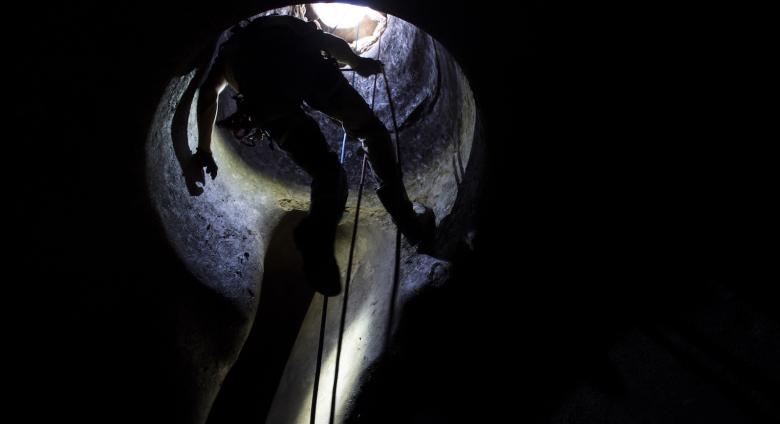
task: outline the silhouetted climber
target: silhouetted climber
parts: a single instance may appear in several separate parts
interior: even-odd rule
[[[339,69],[337,61],[349,65],[362,77],[382,72],[382,62],[355,54],[345,41],[322,31],[313,23],[289,16],[272,15],[258,18],[235,27],[227,41],[222,44],[207,76],[201,85],[197,107],[199,134],[198,148],[185,169],[185,179],[192,195],[202,192],[196,182],[205,183],[204,167],[214,180],[218,169],[210,150],[212,127],[215,121],[218,95],[228,83],[238,94],[239,112],[229,120],[233,126],[256,127],[267,133],[288,156],[312,177],[310,211],[295,231],[295,243],[304,260],[304,272],[310,284],[323,295],[336,295],[341,291],[340,274],[334,255],[335,231],[344,211],[348,193],[346,175],[335,153],[331,151],[316,122],[301,109],[302,102],[342,122],[349,135],[363,140],[369,162],[378,182],[378,197],[410,244],[424,248],[432,239],[435,228],[432,210],[422,207],[424,212],[417,213],[409,200],[396,164],[396,156],[389,132],[360,95],[348,82]]]

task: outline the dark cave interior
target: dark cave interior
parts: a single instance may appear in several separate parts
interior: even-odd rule
[[[562,43],[548,29],[561,18],[532,1],[508,10],[498,3],[378,0],[362,4],[411,22],[436,39],[459,64],[473,91],[485,144],[484,183],[473,206],[474,250],[451,249],[456,275],[443,288],[409,300],[397,330],[398,349],[378,363],[355,401],[361,414],[353,422],[386,423],[504,422],[507,415],[520,422],[771,422],[780,419],[776,392],[780,379],[780,317],[772,291],[776,276],[767,225],[773,216],[771,180],[763,152],[736,141],[752,137],[744,116],[720,107],[732,99],[730,90],[710,91],[720,75],[705,71],[686,54],[653,56],[653,49],[629,43],[602,54],[591,47],[578,26],[569,28]],[[53,416],[84,422],[203,422],[197,407],[204,382],[193,377],[193,366],[210,376],[222,372],[209,358],[241,358],[233,339],[248,326],[244,313],[199,281],[169,241],[147,187],[145,141],[162,93],[171,79],[188,74],[225,27],[286,2],[225,0],[217,7],[176,0],[167,2],[44,4],[32,1],[20,10],[10,52],[19,83],[11,84],[13,149],[11,210],[19,224],[10,228],[20,298],[26,300],[10,310],[13,341],[12,382],[28,420]],[[244,350],[265,360],[236,363],[237,375],[275,375],[291,342],[289,333],[269,320],[301,321],[304,311],[277,307],[263,309]],[[261,421],[272,389],[249,377],[227,379],[208,422]],[[296,267],[283,238],[272,239],[282,256],[267,271],[275,284],[261,304],[284,296],[306,300],[312,295],[291,272]],[[253,342],[267,337],[280,340],[270,351]],[[720,42],[715,34],[704,46]]]

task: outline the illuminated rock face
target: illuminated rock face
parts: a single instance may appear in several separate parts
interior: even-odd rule
[[[169,239],[184,264],[213,295],[222,299],[232,312],[229,328],[196,328],[188,330],[180,343],[182,354],[192,362],[193,381],[199,386],[194,401],[193,422],[204,422],[229,371],[240,357],[238,369],[252,369],[250,353],[255,351],[266,361],[262,393],[247,410],[274,423],[308,422],[322,302],[301,280],[299,259],[291,243],[290,232],[308,207],[308,177],[281,152],[264,145],[246,146],[215,129],[213,151],[220,168],[217,180],[208,180],[203,195],[192,198],[186,190],[175,151],[193,150],[198,141],[194,105],[198,98],[191,84],[195,70],[170,82],[161,99],[147,143],[147,166],[149,191]],[[449,259],[458,245],[467,245],[474,213],[472,205],[480,190],[482,148],[476,107],[467,81],[444,47],[417,27],[390,16],[382,40],[363,55],[383,60],[397,116],[404,178],[411,198],[433,207],[441,230],[436,242],[439,257]],[[373,182],[370,175],[361,211],[340,368],[336,419],[347,417],[366,371],[385,350],[393,280],[395,228],[373,193]],[[418,255],[404,243],[401,261],[401,283],[396,302],[395,321],[402,315],[405,303],[417,294],[445,283],[452,271],[449,261]],[[337,233],[336,257],[345,276],[361,166],[356,140],[348,141],[345,163],[350,189],[347,211]],[[341,297],[329,300],[322,376],[318,401],[319,419],[326,418],[330,403]],[[376,92],[376,113],[391,131],[392,118],[384,79],[378,78]],[[339,151],[342,138],[341,126],[319,113],[313,112],[333,150]],[[357,77],[354,85],[370,103],[375,80]],[[235,107],[228,91],[220,97],[220,117],[230,113]],[[214,415],[236,406],[221,397],[214,406]],[[218,349],[209,347],[217,341],[223,345]],[[220,323],[223,317],[214,316],[213,323]]]

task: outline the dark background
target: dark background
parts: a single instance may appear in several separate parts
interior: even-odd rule
[[[481,210],[476,252],[467,258],[458,283],[435,308],[418,311],[420,325],[409,333],[405,380],[388,382],[388,387],[409,394],[396,408],[411,411],[425,407],[456,422],[485,422],[507,413],[514,421],[604,422],[750,422],[777,419],[778,316],[773,288],[777,281],[775,224],[776,170],[769,148],[774,139],[763,131],[771,109],[762,107],[764,66],[753,16],[715,5],[697,11],[662,8],[555,10],[533,1],[508,7],[501,2],[376,1],[374,7],[405,18],[436,36],[461,63],[472,85],[483,118],[489,156],[488,189]],[[168,246],[144,191],[143,146],[154,107],[168,78],[194,61],[211,36],[234,21],[263,9],[249,1],[222,1],[216,10],[177,0],[168,2],[28,3],[8,15],[6,61],[14,76],[6,82],[7,127],[4,161],[12,270],[6,281],[11,381],[14,401],[32,419],[40,415],[94,422],[175,422],[181,407],[174,362],[172,304],[182,295],[193,296],[191,279]]]

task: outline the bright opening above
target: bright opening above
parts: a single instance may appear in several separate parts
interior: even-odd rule
[[[354,27],[368,14],[372,12],[371,8],[339,3],[313,3],[312,7],[324,24],[331,27],[346,28],[350,28]]]

